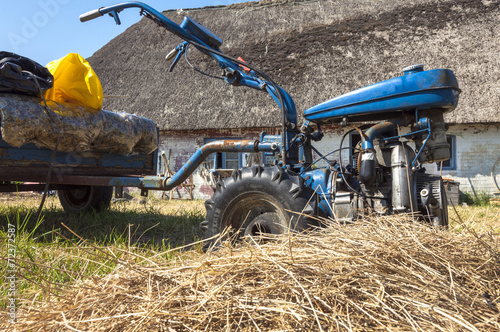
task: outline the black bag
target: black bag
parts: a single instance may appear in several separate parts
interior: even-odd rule
[[[53,86],[53,77],[47,68],[28,58],[10,52],[0,51],[0,92],[4,92],[25,94],[35,96],[39,96],[49,89]]]

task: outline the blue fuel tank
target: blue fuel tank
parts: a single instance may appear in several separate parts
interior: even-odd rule
[[[304,113],[305,119],[319,124],[338,123],[345,118],[350,122],[380,120],[398,116],[400,112],[430,109],[440,109],[444,112],[452,111],[457,106],[460,91],[456,77],[450,69],[439,69],[424,71],[421,64],[404,68],[404,75],[368,86],[334,98],[308,109]]]

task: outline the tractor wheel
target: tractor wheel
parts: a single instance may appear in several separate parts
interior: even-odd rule
[[[205,202],[207,212],[206,219],[201,225],[205,238],[209,239],[227,230],[227,237],[237,241],[246,236],[255,236],[267,234],[285,234],[291,231],[301,231],[319,223],[307,217],[314,214],[316,202],[313,191],[309,188],[304,186],[302,178],[291,174],[276,166],[272,167],[253,166],[249,168],[243,168],[233,172],[232,176],[218,183],[213,197]],[[205,252],[218,240],[214,238],[206,243],[203,248]]]
[[[60,202],[66,212],[73,213],[95,211],[101,211],[109,208],[113,192],[113,187],[101,186],[80,186],[78,189],[58,190],[58,194]]]

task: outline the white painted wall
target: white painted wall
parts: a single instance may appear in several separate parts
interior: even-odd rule
[[[238,139],[258,139],[261,132],[264,131],[271,135],[276,133],[277,129],[273,128],[255,128],[253,129],[238,129],[216,130],[185,131],[179,132],[166,131],[160,132],[160,136],[159,153],[165,151],[167,158],[170,154],[169,162],[171,171],[177,172],[204,143],[206,139],[214,138],[219,139],[225,139],[229,138]],[[193,175],[193,180],[195,185],[194,192],[194,199],[208,199],[212,197],[213,191],[206,181],[200,175],[201,166]],[[186,188],[177,188],[172,191],[174,198],[189,199],[189,193]],[[165,195],[169,196],[171,192],[166,192]],[[159,171],[164,173],[164,168]],[[161,195],[162,191],[157,193]]]
[[[498,191],[493,182],[491,175],[492,166],[500,156],[500,124],[472,124],[468,125],[451,125],[446,134],[456,135],[456,150],[457,154],[456,158],[456,170],[443,170],[442,177],[451,178],[460,182],[460,190],[464,192],[477,193],[485,192],[491,194]],[[500,171],[499,169],[497,179],[500,180]]]
[[[203,145],[204,138],[200,136],[190,135],[181,135],[177,136],[173,135],[161,135],[160,140],[159,155],[164,150],[170,165],[170,170],[174,173],[178,171],[187,160],[195,153],[197,149]],[[209,186],[203,181],[198,172],[193,173],[193,181],[195,185],[193,196],[197,199],[209,199],[213,194],[213,192]],[[172,191],[172,197],[186,199],[190,198],[188,190],[185,188],[177,188]],[[165,172],[163,162],[161,162],[162,165],[160,169],[161,174]],[[165,192],[165,196],[169,197],[170,192]],[[159,192],[160,196],[163,192]]]

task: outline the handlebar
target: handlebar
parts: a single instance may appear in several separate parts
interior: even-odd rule
[[[141,14],[142,14],[154,20],[154,21],[182,39],[194,45],[197,49],[206,54],[218,62],[221,68],[227,68],[231,71],[241,73],[242,75],[246,75],[237,64],[239,61],[234,62],[229,60],[216,49],[208,45],[197,36],[169,19],[153,8],[141,2],[127,2],[93,10],[81,15],[79,19],[83,22],[91,20],[109,13],[115,20],[117,24],[120,24],[118,13],[124,9],[137,7],[141,9]],[[169,53],[168,58],[179,54]]]
[[[276,85],[268,76],[247,64],[223,54],[220,50],[210,46],[199,38],[197,37],[196,33],[192,33],[169,19],[162,14],[146,4],[139,2],[127,2],[120,4],[114,5],[93,10],[81,15],[79,19],[83,22],[91,20],[109,13],[115,20],[117,24],[121,24],[117,14],[124,9],[136,7],[141,9],[141,14],[146,16],[165,28],[172,33],[177,36],[193,45],[199,50],[214,59],[224,71],[228,73],[226,77],[226,82],[231,84],[247,86],[259,90],[266,90],[283,111],[283,133],[286,129],[286,122],[291,123],[292,127],[296,127],[297,118],[295,106],[292,99],[285,90]],[[250,75],[246,73],[240,65],[254,70],[267,81],[260,80],[254,73]],[[285,163],[285,141],[283,141],[283,162]],[[174,66],[180,56],[178,52],[174,61]],[[175,53],[170,53],[167,57],[172,57]],[[284,134],[282,139],[285,140]],[[174,69],[172,65],[170,69]]]
[[[99,11],[99,9],[96,9],[80,15],[79,18],[81,22],[85,22],[96,18],[102,16],[102,15]]]
[[[203,46],[207,46],[205,43],[195,36],[191,34],[177,24],[166,17],[164,15],[153,8],[141,2],[127,2],[93,10],[81,15],[79,19],[83,22],[102,16],[109,13],[116,19],[118,12],[128,8],[140,8],[142,13],[144,13],[171,32],[182,39],[203,45]],[[119,20],[117,20],[117,24],[119,24]]]
[[[180,59],[183,54],[187,51],[188,44],[189,43],[185,41],[181,43],[176,47],[176,48],[169,53],[166,57],[167,60],[172,60],[170,59],[174,58],[174,60],[171,64],[168,72],[172,72],[174,68]]]

